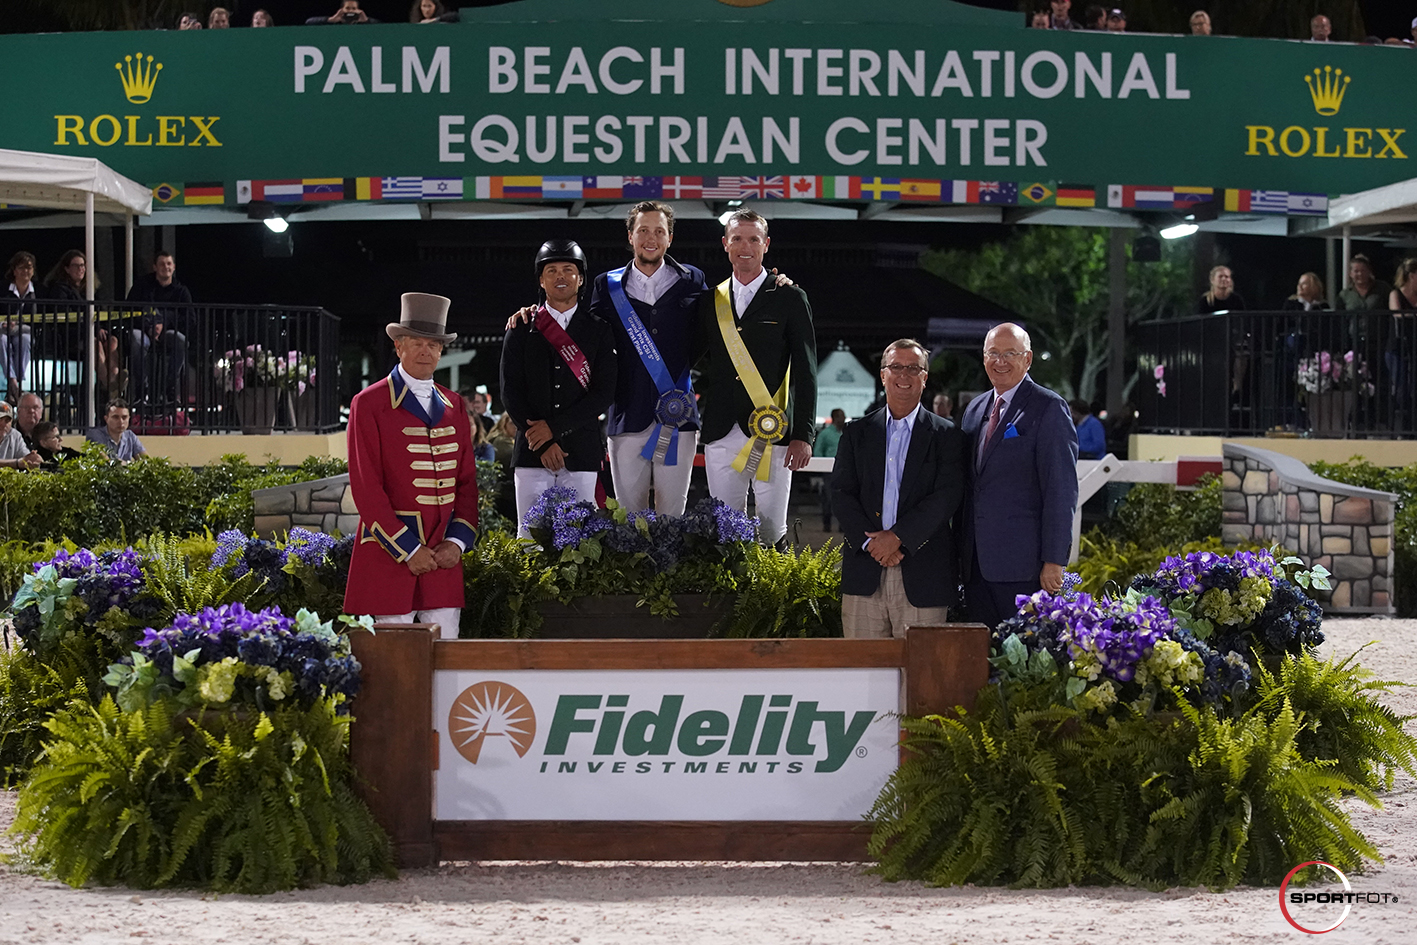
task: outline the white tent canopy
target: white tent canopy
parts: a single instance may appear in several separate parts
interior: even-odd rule
[[[1331,202],[1328,216],[1329,226],[1365,226],[1417,222],[1417,177],[1355,194],[1343,196]]]
[[[0,202],[18,204],[29,207],[75,210],[85,210],[88,195],[93,195],[94,210],[98,212],[149,215],[152,210],[152,194],[148,188],[117,173],[97,159],[0,149]]]
[[[126,284],[132,285],[132,222],[134,214],[151,215],[152,195],[148,188],[117,173],[97,159],[0,149],[0,202],[32,207],[83,211],[85,216],[85,258],[88,262],[86,296],[92,303],[95,287],[94,233],[96,212],[119,213],[125,217],[126,241]],[[85,421],[90,422],[94,398],[95,359],[92,330],[89,330],[86,355],[87,396],[84,409]]]

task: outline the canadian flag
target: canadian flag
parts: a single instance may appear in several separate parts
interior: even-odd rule
[[[812,176],[791,176],[788,197],[792,199],[810,199],[818,197],[820,191],[819,178]]]

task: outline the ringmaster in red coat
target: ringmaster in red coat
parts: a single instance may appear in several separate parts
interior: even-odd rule
[[[445,344],[457,337],[445,331],[450,299],[421,293],[404,293],[400,320],[386,326],[400,362],[387,377],[358,393],[352,401],[347,434],[350,485],[360,518],[345,597],[345,612],[375,615],[376,621],[438,623],[444,638],[456,638],[465,594],[461,554],[474,544],[478,510],[476,471],[468,414],[462,397],[432,380]]]

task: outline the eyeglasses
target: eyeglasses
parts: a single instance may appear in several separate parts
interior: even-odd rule
[[[983,352],[983,361],[1000,361],[1008,363],[1012,363],[1022,359],[1026,356],[1028,352],[1012,351],[1004,352]]]
[[[894,375],[906,375],[911,377],[915,377],[927,372],[927,369],[922,367],[917,364],[886,364],[882,366],[882,370],[887,371]]]

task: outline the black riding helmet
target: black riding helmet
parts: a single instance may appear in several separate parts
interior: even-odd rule
[[[543,243],[536,255],[534,267],[535,275],[539,281],[545,265],[554,262],[572,262],[577,265],[583,283],[584,283],[588,266],[587,259],[582,249],[575,241],[568,239],[551,239]]]

